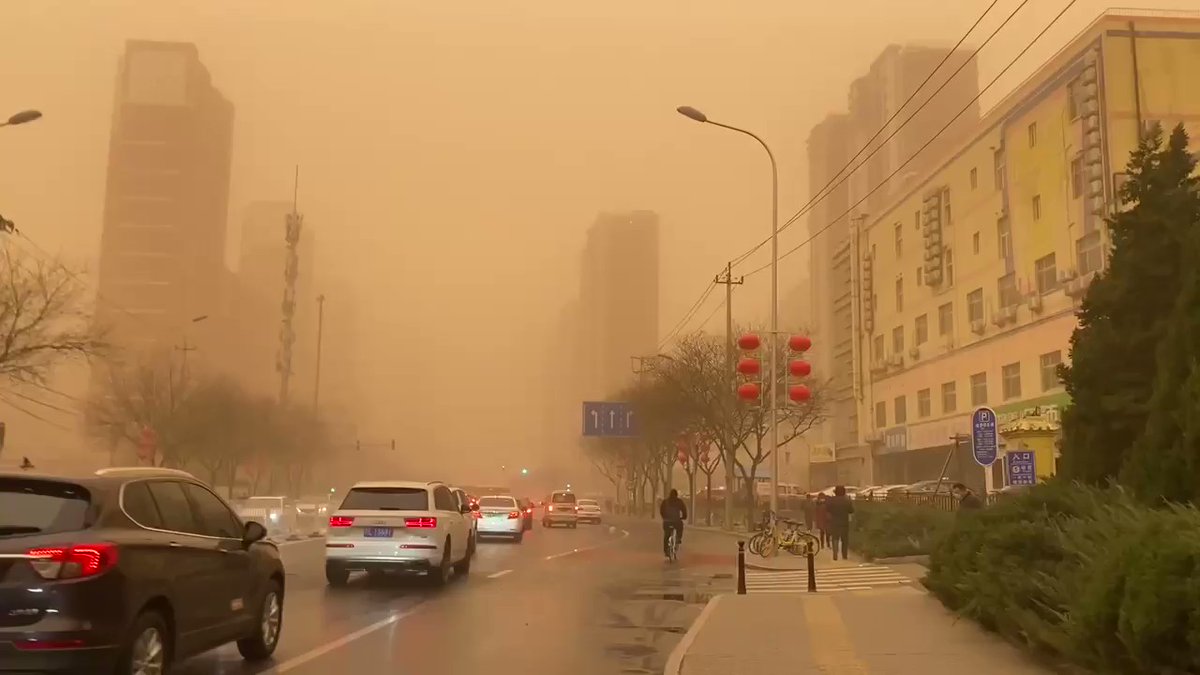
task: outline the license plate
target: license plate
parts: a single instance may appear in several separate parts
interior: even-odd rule
[[[367,527],[364,533],[364,536],[370,538],[391,538],[393,535],[393,528],[389,527]]]
[[[506,513],[491,513],[486,515],[489,518],[493,518],[498,519],[504,517],[508,516],[507,515]]]

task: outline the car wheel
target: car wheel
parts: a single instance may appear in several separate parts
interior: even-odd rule
[[[469,574],[474,553],[474,542],[468,542],[468,549],[463,559],[454,564],[453,568],[456,575],[460,575],[465,576]]]
[[[345,586],[348,582],[350,573],[346,568],[336,565],[330,563],[326,563],[325,574],[327,582],[330,586],[337,587]]]
[[[237,641],[237,649],[246,661],[260,661],[268,658],[275,652],[282,629],[283,617],[283,595],[279,584],[272,579],[269,583],[260,606],[254,632],[248,637]]]
[[[170,638],[166,622],[158,611],[149,610],[144,612],[135,619],[133,626],[118,656],[118,665],[116,671],[119,675],[145,673],[166,673],[170,666]]]
[[[549,528],[551,527],[549,522],[544,520],[543,522],[542,520],[542,527],[545,528]]]
[[[522,532],[517,534],[513,537],[513,539],[514,543],[518,544],[522,543],[524,533]]]
[[[451,539],[447,537],[443,549],[443,556],[438,566],[429,570],[429,579],[433,586],[442,586],[446,585],[450,577],[452,568],[451,561]]]

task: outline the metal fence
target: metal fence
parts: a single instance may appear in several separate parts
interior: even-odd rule
[[[950,512],[957,511],[959,507],[959,499],[950,492],[895,492],[880,496],[859,494],[854,501],[862,503],[881,503],[902,504],[925,507]],[[981,500],[987,505],[995,504],[1002,496],[994,493]]]

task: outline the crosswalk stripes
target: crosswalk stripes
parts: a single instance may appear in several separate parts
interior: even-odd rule
[[[835,567],[817,568],[816,573],[817,591],[853,591],[908,584],[913,580],[885,566],[870,564],[864,564],[853,567]],[[746,587],[748,592],[765,593],[794,593],[807,591],[807,570],[771,571],[756,571],[747,570],[746,575]]]

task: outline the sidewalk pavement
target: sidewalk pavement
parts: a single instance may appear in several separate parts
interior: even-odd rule
[[[807,673],[858,675],[957,675],[964,672],[979,675],[1027,675],[1052,672],[1010,645],[966,620],[959,620],[923,589],[906,586],[831,594],[785,593],[758,593],[716,596],[709,602],[666,662],[665,675],[791,675]]]

